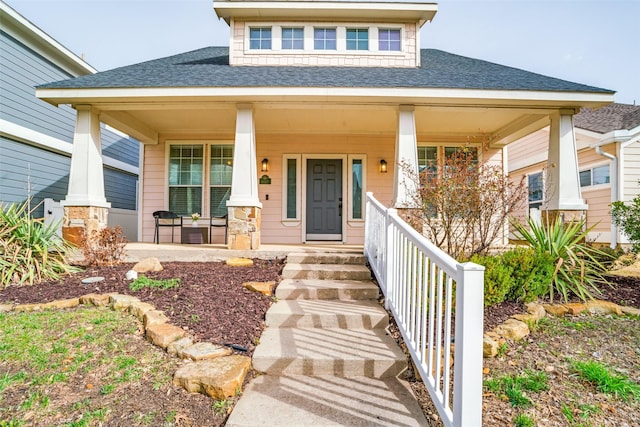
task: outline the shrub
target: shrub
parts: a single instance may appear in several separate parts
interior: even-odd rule
[[[85,232],[82,237],[82,249],[87,265],[94,266],[113,266],[123,261],[125,249],[127,241],[126,237],[122,235],[122,230],[120,226],[112,228],[107,227],[98,231],[94,230],[91,234],[91,238],[88,238]]]
[[[490,256],[475,255],[471,257],[470,261],[485,266],[484,281],[484,306],[487,307],[498,304],[504,301],[512,286],[513,268],[504,264],[501,256]]]
[[[11,204],[6,207],[0,205],[0,287],[5,287],[11,284],[21,285],[38,283],[44,280],[56,280],[64,274],[79,270],[68,264],[65,255],[70,248],[69,244],[56,235],[58,224],[45,225],[42,219],[35,219],[30,216],[34,211],[29,209],[30,199],[20,204]]]
[[[530,248],[524,248],[520,247],[506,252],[502,254],[502,262],[512,270],[512,276],[513,282],[510,290],[506,297],[506,300],[528,302],[535,300],[540,296],[548,294],[551,283],[555,265],[553,258],[547,253],[540,253]]]
[[[608,283],[604,275],[606,270],[598,258],[607,255],[601,251],[584,243],[588,232],[593,228],[586,228],[586,220],[564,224],[560,221],[551,222],[547,221],[542,224],[537,224],[531,217],[528,221],[528,227],[517,222],[513,223],[517,239],[526,241],[537,253],[550,255],[555,267],[552,277],[552,284],[549,288],[549,295],[552,302],[556,291],[567,301],[570,293],[585,301],[593,298],[593,294],[600,294],[599,286]]]
[[[640,253],[640,195],[637,195],[628,205],[621,201],[612,202],[611,209],[612,221],[617,225],[621,227],[623,232],[629,239],[632,245],[632,251],[635,253]]]

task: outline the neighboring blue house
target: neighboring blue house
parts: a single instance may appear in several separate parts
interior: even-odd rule
[[[5,3],[0,2],[0,203],[21,202],[32,196],[36,217],[50,216],[41,203],[45,199],[63,200],[68,191],[70,165],[77,111],[68,106],[57,108],[35,98],[35,87],[44,83],[97,73],[95,69],[26,19]],[[101,124],[102,146],[106,200],[111,203],[109,225],[122,225],[129,240],[137,240],[137,198],[139,142],[127,135]]]

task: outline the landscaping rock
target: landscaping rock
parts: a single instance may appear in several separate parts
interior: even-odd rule
[[[13,305],[11,304],[0,304],[0,313],[9,312],[13,310]]]
[[[230,266],[239,267],[248,267],[253,266],[253,262],[251,259],[245,258],[239,258],[233,257],[235,258],[230,258],[226,260],[226,264]]]
[[[43,309],[64,309],[77,307],[80,303],[79,298],[72,298],[70,299],[58,300],[47,303],[42,306]]]
[[[243,283],[243,286],[248,289],[255,292],[261,293],[267,296],[271,296],[276,283],[275,281],[270,281],[268,282],[247,282]]]
[[[128,311],[134,303],[138,303],[141,301],[137,298],[129,295],[115,294],[110,294],[110,302],[112,305],[114,310]]]
[[[508,319],[503,323],[495,328],[494,332],[506,338],[514,340],[519,340],[523,338],[528,335],[530,331],[526,323],[520,321],[515,319]]]
[[[535,316],[536,320],[539,320],[545,317],[546,313],[545,308],[540,304],[533,302],[532,302],[525,304],[528,313],[534,316]]]
[[[133,270],[138,273],[159,272],[163,270],[162,266],[157,257],[150,257],[141,260],[141,261],[134,265]]]
[[[167,348],[168,355],[177,356],[179,352],[183,349],[193,345],[193,339],[187,336],[171,343]]]
[[[568,313],[572,315],[576,315],[581,313],[585,311],[587,308],[586,304],[580,303],[566,303],[568,304],[564,304],[564,307],[568,309]]]
[[[134,270],[130,270],[126,272],[125,277],[128,280],[134,280],[138,278],[138,273]]]
[[[139,321],[144,321],[144,317],[146,313],[150,311],[155,310],[155,307],[151,304],[144,302],[135,302],[130,305],[130,313],[136,317]]]
[[[496,356],[498,352],[499,344],[491,338],[489,337],[485,334],[483,340],[483,357],[486,358],[492,358]]]
[[[515,314],[517,315],[512,315],[511,317],[517,320],[527,323],[536,323],[539,319],[533,314]]]
[[[105,306],[109,304],[110,300],[110,294],[99,294],[91,293],[93,294],[88,294],[80,297],[79,299],[81,304],[97,306]]]
[[[186,390],[193,393],[203,393],[217,400],[224,399],[235,396],[237,392],[240,388],[251,365],[251,360],[248,356],[232,355],[213,359],[200,361],[187,364],[178,369],[174,376],[174,385],[181,386]]]
[[[558,317],[562,317],[568,313],[569,312],[568,308],[563,305],[555,305],[545,304],[543,306],[546,312],[554,316]]]
[[[162,311],[158,310],[151,310],[146,312],[143,316],[143,324],[145,329],[152,325],[155,325],[167,323],[169,319]]]
[[[38,311],[42,309],[42,304],[19,304],[14,307],[13,310],[17,312],[27,312]]]
[[[183,349],[178,352],[179,357],[183,359],[190,359],[195,361],[220,357],[229,355],[233,352],[230,348],[206,342],[199,342]]]
[[[632,307],[626,306],[621,306],[620,308],[623,314],[629,315],[640,316],[640,309]]]
[[[154,324],[146,327],[146,331],[147,339],[155,345],[165,349],[173,342],[185,336],[186,332],[182,328],[166,323]]]
[[[594,300],[586,303],[587,310],[593,314],[611,314],[622,315],[622,310],[620,306],[614,303],[607,301],[598,300]]]

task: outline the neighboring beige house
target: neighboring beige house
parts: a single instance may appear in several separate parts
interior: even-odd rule
[[[579,180],[582,196],[587,204],[586,217],[588,226],[595,226],[588,238],[593,242],[610,244],[613,248],[619,243],[629,243],[626,238],[611,221],[610,205],[614,200],[630,201],[640,193],[640,106],[615,103],[598,109],[584,109],[574,117],[575,134],[579,169]],[[535,209],[530,213],[537,215],[537,210],[544,207],[545,200],[549,197],[549,182],[544,173],[548,170],[549,127],[546,127],[511,144],[508,148],[509,159],[508,166],[509,173],[513,180],[519,180],[526,175],[529,194],[529,209]],[[524,211],[521,216],[527,216]]]
[[[67,199],[67,224],[82,222],[87,215],[101,216],[105,211],[101,186],[95,186],[102,169],[99,137],[93,130],[100,119],[142,141],[139,241],[153,242],[154,226],[153,211],[165,209],[186,217],[195,211],[206,217],[228,215],[229,248],[257,248],[262,243],[288,244],[323,241],[353,244],[363,243],[365,192],[370,191],[384,204],[402,209],[414,207],[406,171],[426,167],[471,140],[492,139],[490,149],[479,153],[480,161],[504,162],[506,145],[551,123],[551,154],[558,166],[554,172],[576,178],[573,185],[563,185],[548,207],[553,210],[582,210],[585,205],[580,195],[571,116],[582,107],[597,108],[613,102],[613,92],[432,49],[421,49],[419,31],[436,16],[437,4],[423,1],[264,1],[216,0],[213,4],[216,14],[230,25],[230,47],[211,47],[38,87],[37,96],[53,105],[70,104],[78,111],[76,141],[79,157],[72,167],[72,181]],[[161,241],[167,241],[170,229],[162,229]],[[403,162],[409,169],[396,167]]]

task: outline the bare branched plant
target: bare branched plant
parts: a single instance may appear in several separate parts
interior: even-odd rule
[[[489,142],[485,140],[481,147],[464,146],[416,174],[405,165],[401,165],[409,177],[419,183],[415,196],[416,205],[420,207],[416,212],[424,226],[420,232],[456,259],[467,259],[476,254],[486,254],[504,232],[508,218],[522,206],[527,197],[526,184],[524,178],[517,183],[511,182],[504,173],[501,162],[478,163],[478,150],[487,148]]]

